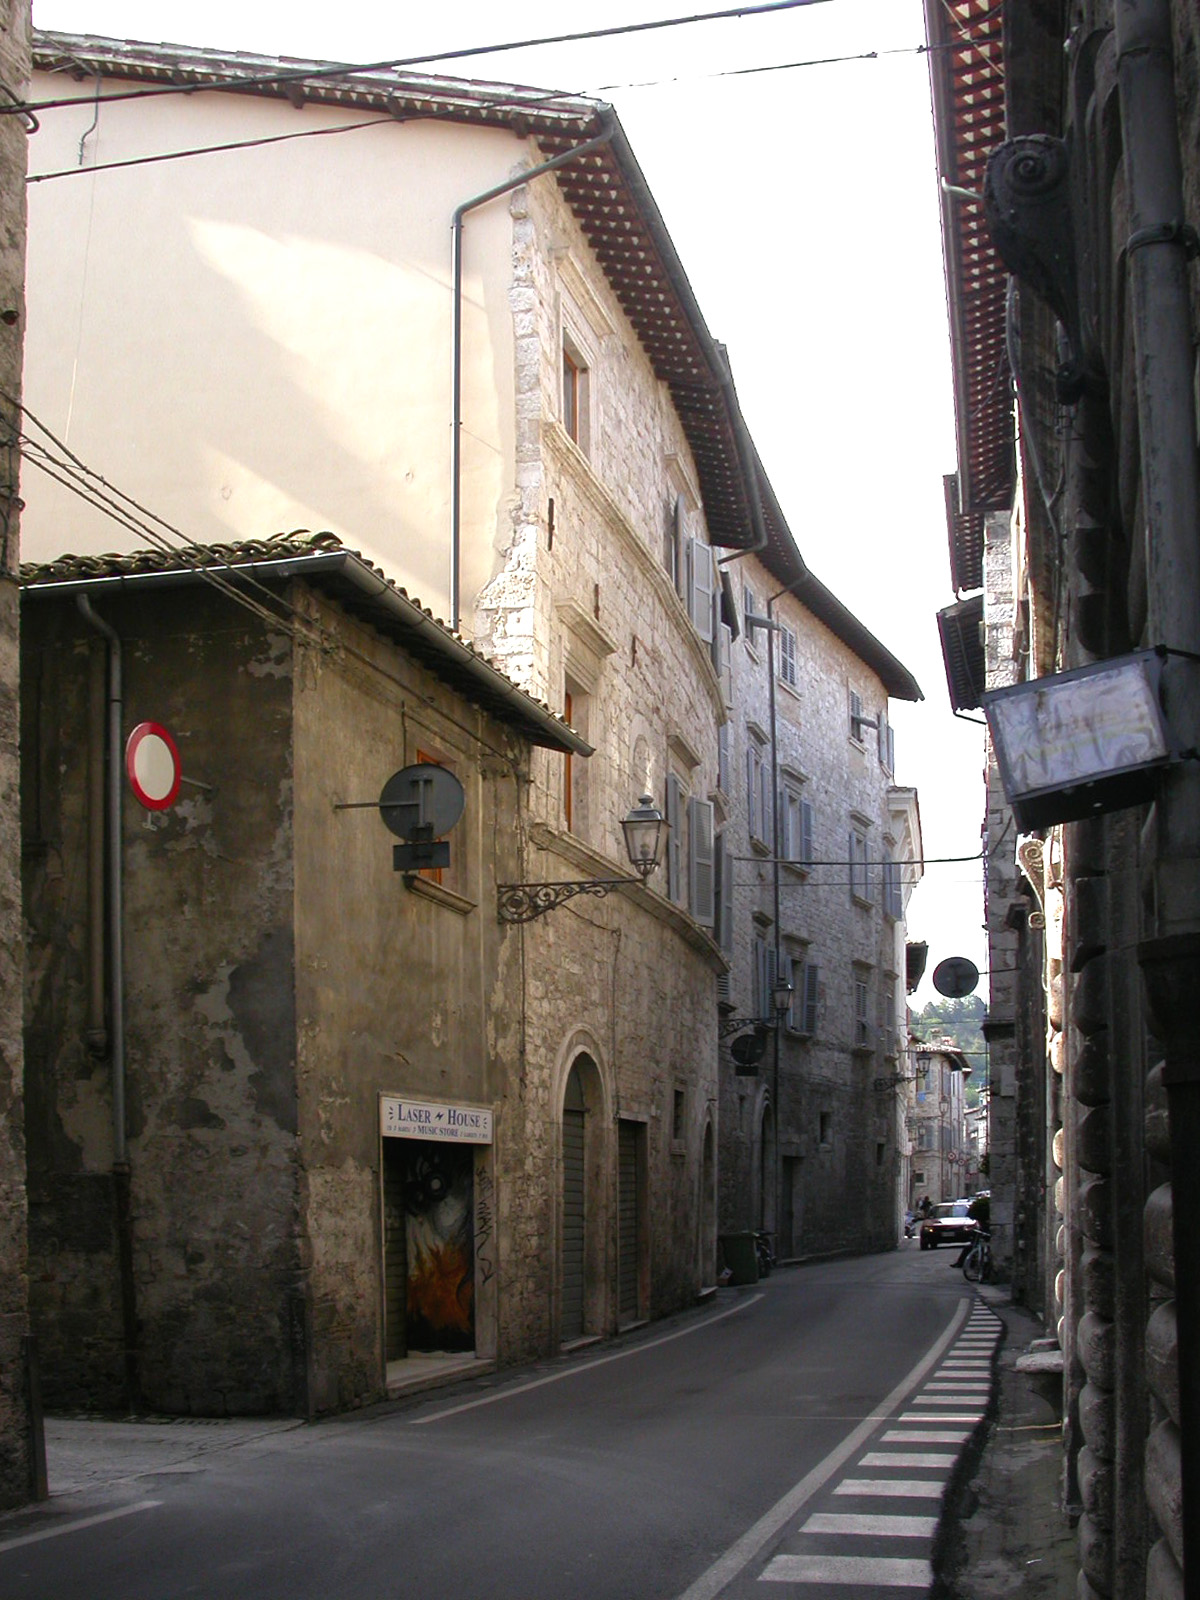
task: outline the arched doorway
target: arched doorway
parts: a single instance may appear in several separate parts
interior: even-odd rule
[[[563,1110],[562,1143],[561,1318],[561,1338],[564,1343],[581,1337],[584,1331],[587,1200],[586,1165],[586,1103],[581,1080],[579,1061],[572,1066],[567,1080]]]
[[[759,1152],[759,1208],[758,1229],[774,1233],[776,1225],[775,1143],[776,1132],[772,1106],[768,1104],[763,1109],[760,1127]]]
[[[613,1151],[603,1084],[594,1058],[582,1051],[573,1060],[564,1085],[561,1138],[559,1305],[560,1340],[564,1343],[607,1331],[610,1315],[606,1239],[612,1216]]]
[[[701,1289],[712,1287],[716,1283],[717,1262],[716,1187],[714,1136],[711,1120],[705,1128],[701,1166],[698,1245],[699,1284]]]

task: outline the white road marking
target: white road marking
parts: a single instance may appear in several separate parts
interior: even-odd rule
[[[968,1429],[938,1430],[915,1428],[910,1430],[896,1429],[884,1433],[882,1439],[883,1443],[958,1444],[963,1443],[971,1436]]]
[[[154,1508],[162,1503],[156,1500],[146,1500],[105,1512],[57,1524],[53,1526],[0,1541],[0,1552],[58,1537]]]
[[[982,1410],[945,1412],[933,1411],[916,1411],[901,1413],[896,1420],[902,1423],[922,1423],[939,1425],[945,1423],[978,1423],[985,1414]]]
[[[958,1333],[968,1313],[969,1300],[960,1301],[944,1332],[920,1361],[867,1418],[763,1516],[681,1594],[677,1600],[713,1600],[798,1513],[803,1506],[860,1447],[936,1364]],[[940,1499],[941,1485],[919,1491]]]
[[[501,1402],[515,1396],[592,1371],[602,1366],[661,1346],[709,1327],[739,1313],[763,1298],[761,1293],[750,1296],[729,1310],[713,1315],[685,1328],[596,1359],[572,1365],[560,1371],[422,1416],[409,1419],[410,1425],[422,1425],[437,1421],[465,1412]]]
[[[941,1499],[945,1480],[863,1479],[845,1479],[832,1490],[833,1494],[873,1498],[910,1498]]]
[[[847,1513],[815,1513],[807,1519],[799,1531],[806,1534],[830,1534],[868,1536],[885,1536],[907,1538],[932,1538],[936,1532],[938,1518],[929,1516]]]
[[[900,1468],[924,1470],[949,1470],[957,1458],[955,1454],[923,1452],[891,1451],[874,1451],[864,1455],[857,1465],[864,1467]]]
[[[929,1560],[864,1557],[830,1557],[781,1555],[773,1558],[761,1576],[762,1581],[918,1589],[926,1592],[934,1579]]]

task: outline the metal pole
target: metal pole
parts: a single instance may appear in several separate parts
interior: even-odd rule
[[[77,596],[77,607],[89,625],[102,635],[107,643],[107,714],[106,725],[105,826],[107,846],[110,1035],[113,1153],[114,1168],[127,1164],[125,1089],[125,1038],[123,996],[124,961],[123,950],[123,887],[121,817],[122,783],[121,741],[123,709],[122,643],[115,629],[95,612],[86,593]]]

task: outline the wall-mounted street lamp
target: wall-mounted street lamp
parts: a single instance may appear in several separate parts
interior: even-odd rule
[[[628,858],[638,877],[541,883],[505,884],[498,885],[498,915],[501,923],[523,923],[531,921],[582,894],[604,897],[613,889],[646,880],[660,864],[668,826],[650,796],[646,794],[621,822]]]
[[[983,705],[993,737],[1003,788],[1020,830],[1026,832],[1138,804],[1155,796],[1158,770],[1172,758],[1171,741],[1160,705],[1161,656],[1155,651],[1144,651],[995,690],[983,696]]]

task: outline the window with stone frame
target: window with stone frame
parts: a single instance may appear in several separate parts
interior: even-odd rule
[[[586,455],[590,453],[591,442],[590,435],[591,406],[590,373],[585,356],[569,332],[564,328],[562,343],[562,395],[561,418],[564,430]]]
[[[781,625],[776,636],[777,642],[777,675],[780,682],[794,689],[798,688],[797,643],[796,633],[789,627]]]
[[[848,832],[849,892],[852,901],[864,905],[871,903],[870,881],[868,863],[868,844],[865,826],[856,821]]]

